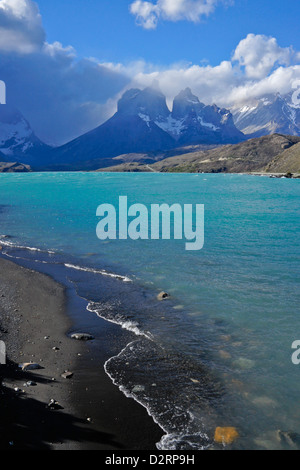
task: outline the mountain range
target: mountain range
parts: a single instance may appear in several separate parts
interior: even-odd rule
[[[32,165],[39,165],[50,151],[52,149],[42,142],[34,133],[30,125],[20,111],[8,105],[0,105],[0,162],[14,162],[18,161]]]
[[[17,110],[7,105],[0,105],[0,162],[20,162],[25,165],[24,172],[30,166],[35,170],[93,170],[139,159],[149,163],[165,159],[169,156],[207,150],[211,147],[229,144],[237,144],[251,138],[276,133],[292,135],[300,135],[300,108],[293,103],[292,96],[270,95],[250,104],[230,110],[213,105],[209,106],[201,103],[188,87],[174,98],[172,110],[168,108],[166,98],[160,90],[158,84],[154,82],[153,86],[143,89],[131,89],[125,92],[118,103],[117,112],[104,123],[95,129],[62,146],[55,148],[45,145],[34,133],[25,117]],[[16,165],[11,167],[10,171],[20,166]]]
[[[62,167],[70,165],[79,167],[87,166],[91,169],[99,168],[99,164],[106,166],[111,163],[110,159],[122,154],[145,152],[157,152],[195,144],[210,144],[233,143],[242,141],[246,137],[235,127],[231,111],[215,106],[205,106],[188,88],[175,97],[172,112],[167,107],[166,98],[156,85],[143,90],[131,89],[126,92],[119,101],[116,114],[102,125],[90,132],[53,151],[51,164]]]
[[[232,111],[235,124],[237,128],[249,137],[260,137],[266,135],[277,133],[289,135],[300,135],[300,106],[294,103],[292,99],[293,94],[289,94],[284,97],[277,93],[272,95],[268,95],[250,104],[235,108]]]

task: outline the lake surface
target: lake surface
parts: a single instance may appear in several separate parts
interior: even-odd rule
[[[12,237],[0,240],[6,254],[15,258],[29,259],[41,264],[64,265],[79,294],[89,300],[89,310],[132,331],[132,342],[106,363],[106,372],[123,392],[141,403],[165,431],[165,436],[157,446],[161,449],[201,449],[213,446],[214,429],[218,426],[234,426],[241,436],[231,447],[239,449],[284,448],[300,447],[287,439],[280,439],[277,431],[300,433],[300,392],[299,367],[292,363],[292,343],[300,338],[300,246],[300,181],[241,175],[62,173],[2,174],[0,178],[0,234]],[[205,244],[201,251],[185,251],[185,240],[99,240],[96,235],[97,222],[96,211],[99,204],[113,204],[117,209],[120,196],[128,196],[128,204],[205,204]],[[162,290],[172,295],[168,301],[159,302],[155,299]]]

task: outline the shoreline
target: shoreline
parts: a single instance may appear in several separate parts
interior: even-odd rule
[[[86,302],[78,297],[74,289],[60,284],[47,275],[24,267],[0,257],[0,339],[7,344],[7,365],[0,366],[1,394],[0,450],[101,450],[105,451],[148,450],[157,450],[156,445],[164,434],[142,406],[122,393],[111,381],[104,369],[104,363],[119,350],[114,345],[116,339],[128,341],[128,335],[117,326],[95,316],[85,310]],[[69,334],[78,331],[92,334],[97,331],[94,341],[84,342],[71,339]],[[28,362],[38,363],[43,369],[24,372],[19,368],[19,364]],[[55,411],[46,407],[54,399],[62,408]],[[67,370],[73,373],[72,379],[65,379],[60,376]],[[30,382],[37,385],[26,386]]]

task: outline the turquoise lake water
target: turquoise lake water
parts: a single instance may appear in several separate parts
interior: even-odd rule
[[[81,173],[38,173],[32,174],[1,174],[0,179],[0,234],[12,236],[0,241],[7,255],[40,259],[47,263],[64,263],[72,274],[80,292],[91,302],[89,308],[110,321],[114,321],[133,332],[133,341],[106,365],[106,371],[123,392],[140,402],[166,432],[158,447],[162,449],[200,449],[213,446],[214,429],[218,426],[235,426],[241,435],[232,448],[293,448],[292,442],[280,440],[277,431],[300,433],[300,367],[292,363],[292,343],[300,338],[300,245],[300,181],[241,175],[129,174]],[[119,196],[128,196],[128,204],[205,204],[205,245],[201,251],[186,251],[184,240],[115,240],[101,241],[96,237],[97,207],[104,202],[118,206]],[[121,298],[116,292],[103,298],[99,293],[98,279],[108,272],[121,276],[110,281],[120,284]],[[155,300],[161,290],[170,293],[171,298],[162,304]],[[33,252],[25,247],[41,249]]]

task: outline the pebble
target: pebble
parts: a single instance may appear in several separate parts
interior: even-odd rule
[[[228,444],[232,444],[237,438],[238,440],[239,435],[236,428],[232,427],[218,427],[216,429],[214,438],[215,442],[225,445]]]
[[[168,293],[164,292],[160,292],[162,293],[158,294],[157,298],[160,302],[161,301],[168,299],[170,297]]]
[[[145,387],[141,385],[136,385],[132,390],[133,393],[136,393],[145,391]]]
[[[24,371],[37,370],[42,368],[39,364],[35,363],[23,363],[25,364],[20,364],[19,367]]]
[[[86,333],[75,333],[71,335],[71,338],[76,340],[85,341],[90,341],[94,339],[95,338],[91,335]]]
[[[53,399],[52,398],[47,406],[47,408],[54,410],[57,410],[62,409],[61,405],[55,400]]]
[[[25,387],[32,387],[37,385],[35,382],[29,381],[25,383],[22,385]]]
[[[61,376],[62,378],[67,379],[71,379],[73,376],[74,375],[73,372],[67,371],[65,371]]]
[[[233,362],[233,365],[238,368],[245,370],[247,370],[251,369],[255,367],[255,362],[252,360],[246,358],[242,358],[242,357],[237,360]]]

